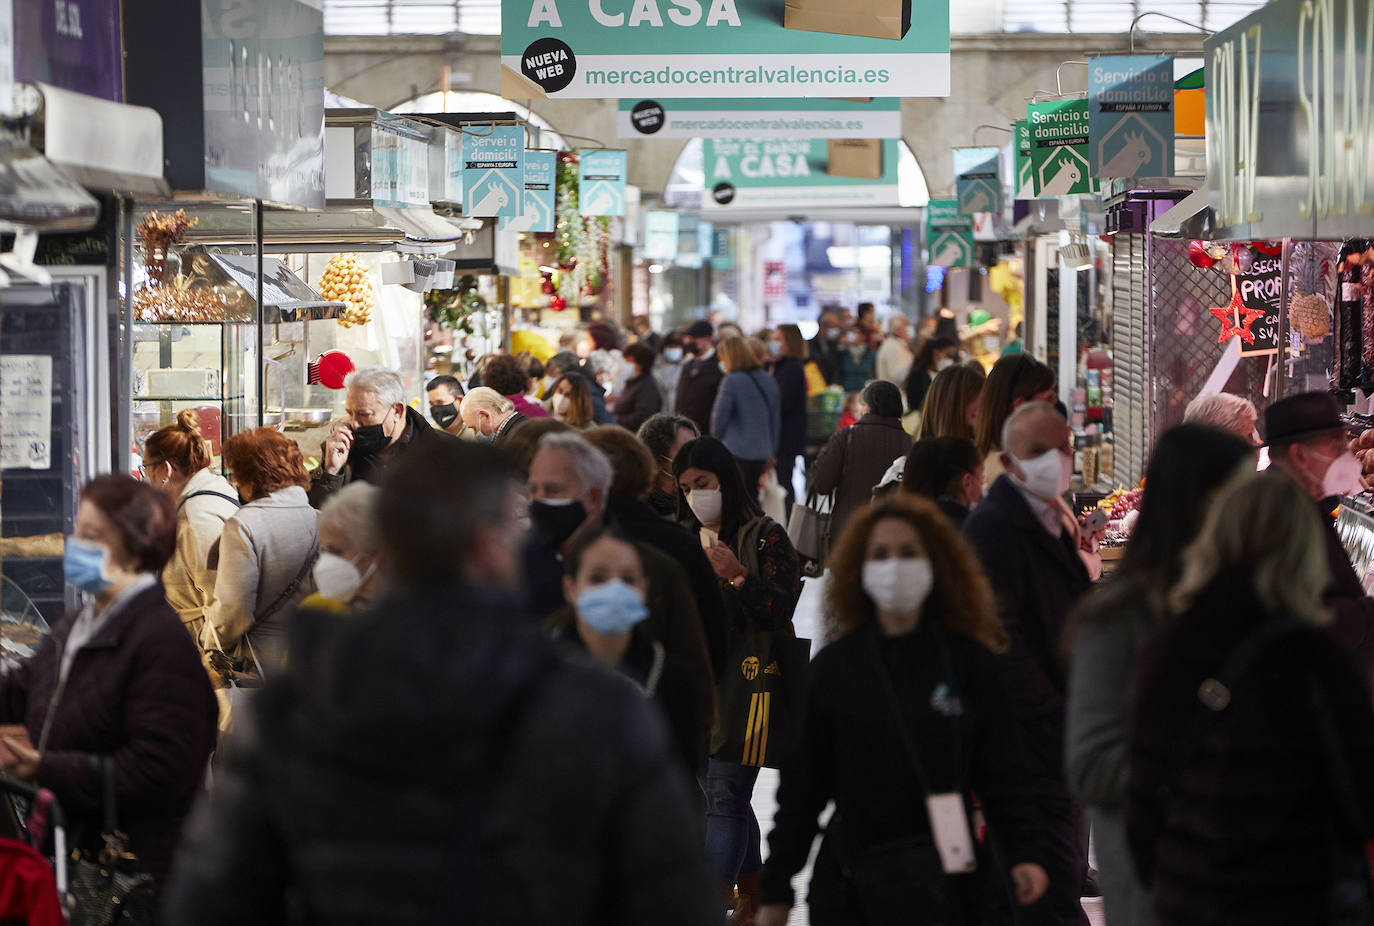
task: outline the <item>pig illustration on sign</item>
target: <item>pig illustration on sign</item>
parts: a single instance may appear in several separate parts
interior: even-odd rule
[[[991,205],[991,201],[986,189],[979,187],[972,195],[967,197],[960,212],[968,213],[985,212],[990,211]]]
[[[506,190],[494,183],[489,185],[488,192],[473,207],[469,214],[476,216],[491,216],[496,215],[509,203],[509,197]]]
[[[1125,137],[1125,145],[1099,171],[1100,175],[1106,177],[1133,177],[1140,176],[1140,169],[1152,160],[1152,153],[1145,140],[1143,132],[1126,132]]]
[[[1041,196],[1050,196],[1067,195],[1082,178],[1082,171],[1079,165],[1070,158],[1065,156],[1059,163],[1059,169],[1041,190]]]
[[[963,250],[956,240],[951,240],[936,256],[932,257],[930,263],[933,265],[946,267],[953,266],[961,262],[964,256]]]

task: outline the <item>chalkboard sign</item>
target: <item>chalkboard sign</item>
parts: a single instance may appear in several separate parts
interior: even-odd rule
[[[1247,308],[1264,311],[1264,317],[1255,319],[1250,329],[1254,339],[1253,345],[1241,340],[1241,356],[1251,356],[1277,354],[1281,306],[1280,302],[1282,262],[1280,258],[1257,256],[1254,260],[1250,272],[1237,276],[1236,283],[1241,300]]]

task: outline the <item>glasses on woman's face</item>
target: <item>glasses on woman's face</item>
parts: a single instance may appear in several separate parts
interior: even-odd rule
[[[151,476],[162,468],[163,462],[145,462],[139,466],[139,471],[141,478],[145,481],[151,481]]]

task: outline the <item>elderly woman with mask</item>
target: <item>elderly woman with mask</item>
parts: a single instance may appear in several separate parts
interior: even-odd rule
[[[303,602],[303,606],[343,610],[366,607],[376,596],[380,578],[379,568],[380,548],[376,514],[377,488],[370,484],[353,482],[330,499],[320,511],[318,523],[320,553],[313,569],[316,591]]]

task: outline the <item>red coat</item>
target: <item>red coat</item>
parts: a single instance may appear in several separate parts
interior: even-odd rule
[[[96,757],[111,756],[114,764],[119,825],[144,870],[160,882],[166,877],[184,820],[200,790],[216,736],[217,702],[196,646],[169,605],[160,582],[136,596],[110,618],[75,657],[64,692],[58,704],[37,781],[54,792],[66,815],[74,845],[99,847],[102,787]],[[60,653],[77,615],[69,615],[58,622],[32,658],[0,680],[0,722],[24,724],[36,746],[59,678]]]

